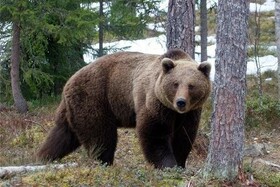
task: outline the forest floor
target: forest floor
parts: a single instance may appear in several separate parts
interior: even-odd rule
[[[114,165],[109,167],[102,166],[97,162],[89,159],[84,149],[79,149],[63,159],[58,163],[76,163],[77,165],[59,169],[48,168],[38,171],[14,173],[15,172],[0,174],[0,186],[212,186],[280,186],[280,128],[265,131],[256,129],[246,132],[246,154],[243,165],[244,175],[240,176],[237,182],[233,183],[213,181],[203,182],[201,176],[207,153],[208,141],[207,136],[200,133],[193,150],[190,155],[187,161],[187,169],[185,170],[178,168],[163,170],[157,170],[147,164],[142,155],[134,129],[118,129],[119,139]],[[34,110],[26,115],[21,115],[9,109],[1,109],[0,114],[0,166],[42,165],[35,159],[35,154],[39,146],[43,141],[53,124],[54,112],[57,104],[46,107],[41,107]]]

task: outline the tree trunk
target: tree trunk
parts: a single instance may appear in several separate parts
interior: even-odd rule
[[[103,45],[104,29],[103,31],[104,24],[104,20],[103,5],[103,0],[100,0],[99,3],[99,20],[100,18],[99,23],[99,47],[98,56],[100,57],[104,55],[103,46]]]
[[[12,29],[13,33],[12,44],[11,65],[11,79],[12,91],[16,109],[21,113],[26,113],[28,110],[27,102],[25,100],[21,92],[20,85],[19,71],[20,67],[20,27],[18,23],[14,21]]]
[[[278,63],[278,72],[277,70],[278,74],[278,97],[280,101],[280,0],[276,0],[275,5],[275,20],[276,40],[277,49]]]
[[[195,33],[194,27],[195,29],[195,1],[193,0],[169,0],[167,18],[168,16],[167,27],[167,48],[170,49],[179,48],[187,52],[194,58],[194,53],[195,45],[194,41]]]
[[[248,0],[219,0],[218,5],[217,28],[217,42],[215,67],[216,71],[214,83],[214,92],[213,111],[211,121],[211,135],[208,156],[204,174],[206,178],[212,177],[222,179],[234,179],[237,175],[243,159],[244,129],[245,102],[246,84],[246,70],[248,30],[249,2]]]
[[[207,61],[207,38],[208,34],[207,17],[207,1],[205,0],[201,0],[200,5],[200,32],[201,38],[201,61]]]

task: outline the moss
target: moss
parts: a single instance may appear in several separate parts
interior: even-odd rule
[[[270,168],[261,168],[254,170],[253,175],[257,181],[261,184],[271,187],[273,187],[280,186],[280,172],[278,171],[274,171]]]
[[[112,186],[177,186],[184,183],[185,179],[182,177],[183,170],[179,169],[172,169],[163,171],[155,170],[151,168],[146,167],[142,168],[134,168],[136,169],[117,167],[119,166],[105,167],[100,165],[95,167],[90,168],[86,166],[82,166],[74,168],[69,168],[57,171],[53,170],[33,174],[22,178],[22,183],[25,185],[35,186],[47,184],[51,186]]]

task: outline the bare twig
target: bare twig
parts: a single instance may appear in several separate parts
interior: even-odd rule
[[[34,121],[35,120],[24,119],[25,121],[33,123],[38,125],[46,132],[48,132],[48,130],[42,125],[38,122]]]
[[[280,170],[280,165],[273,163],[269,161],[264,160],[259,158],[260,159],[256,159],[255,162],[259,162],[264,164],[270,166],[274,167]]]

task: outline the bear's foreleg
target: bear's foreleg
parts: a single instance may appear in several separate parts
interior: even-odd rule
[[[177,163],[172,150],[171,139],[171,135],[170,137],[171,132],[167,127],[166,129],[167,124],[162,124],[160,121],[148,116],[146,112],[146,115],[138,116],[137,121],[137,131],[142,149],[142,150],[147,161],[152,164],[157,168],[162,168],[173,167],[177,165]]]
[[[170,168],[174,167],[178,164],[177,163],[174,156],[172,152],[171,145],[170,141],[166,138],[156,138],[148,137],[143,134],[139,136],[140,140],[140,141],[144,155],[147,161],[155,166],[155,168],[165,168],[170,167]]]
[[[201,112],[201,108],[197,110],[188,112],[187,114],[179,115],[176,120],[176,125],[174,131],[174,135],[172,143],[172,146],[176,160],[179,166],[185,168],[185,166],[186,160],[192,148],[192,146],[196,136],[199,124]]]

